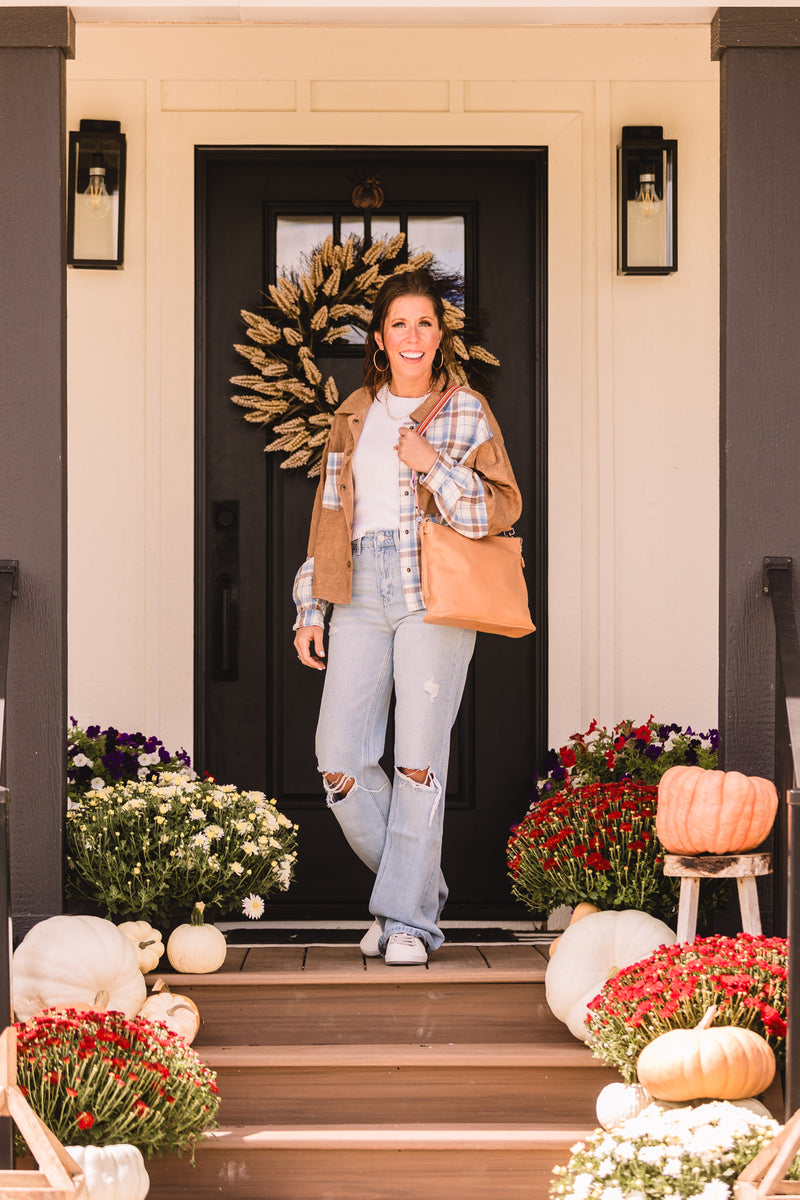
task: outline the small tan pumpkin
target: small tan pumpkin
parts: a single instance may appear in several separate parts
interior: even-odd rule
[[[711,1027],[717,1008],[712,1005],[695,1028],[671,1030],[659,1036],[641,1051],[637,1063],[638,1080],[657,1100],[688,1101],[701,1098],[731,1100],[750,1098],[764,1091],[773,1080],[776,1067],[773,1051],[764,1038],[751,1030],[734,1026]]]
[[[144,920],[139,920],[121,923],[118,928],[131,942],[136,952],[139,968],[143,974],[156,970],[160,959],[165,949],[161,933]]]
[[[227,950],[224,935],[217,927],[204,924],[203,913],[205,906],[202,902],[197,902],[191,912],[190,923],[179,926],[171,933],[167,943],[167,957],[176,972],[193,974],[215,972],[224,963]]]
[[[586,916],[601,911],[598,907],[588,902],[580,902],[574,909],[568,923],[568,927],[574,924]],[[557,937],[550,943],[549,952],[551,958],[555,953],[561,937]]]
[[[151,1020],[161,1021],[173,1032],[180,1036],[190,1045],[200,1029],[200,1015],[198,1007],[189,997],[172,993],[163,979],[157,979],[153,986],[153,992],[145,1002],[139,1014]]]
[[[743,853],[758,846],[769,835],[778,807],[777,790],[771,781],[738,773],[704,769],[699,767],[678,765],[668,769],[659,781],[656,820],[656,833],[668,852],[682,855]]]

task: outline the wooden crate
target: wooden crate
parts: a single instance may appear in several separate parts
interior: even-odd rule
[[[787,1181],[785,1175],[796,1155],[800,1141],[800,1110],[798,1110],[772,1140],[743,1171],[734,1185],[734,1200],[782,1200],[787,1196],[800,1196],[800,1181]]]
[[[83,1172],[31,1108],[16,1083],[16,1030],[8,1026],[0,1036],[0,1116],[10,1117],[18,1127],[40,1170],[0,1170],[0,1200],[41,1200],[46,1197],[56,1200],[78,1200],[86,1195]]]

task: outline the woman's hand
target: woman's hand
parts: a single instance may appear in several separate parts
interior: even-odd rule
[[[321,660],[325,658],[324,639],[324,628],[320,625],[311,625],[299,628],[296,632],[294,643],[300,661],[302,665],[318,670],[325,670],[325,663]]]
[[[428,441],[413,430],[406,427],[400,427],[398,434],[398,441],[395,447],[400,461],[414,471],[420,474],[426,474],[433,466],[437,460],[437,453]]]

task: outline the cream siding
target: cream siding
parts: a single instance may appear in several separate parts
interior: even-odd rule
[[[121,119],[130,146],[124,272],[69,271],[70,709],[79,718],[144,729],[191,749],[193,696],[194,145],[547,145],[549,153],[550,742],[557,743],[596,716],[605,721],[650,714],[706,726],[716,721],[717,670],[718,388],[718,67],[710,61],[708,27],[398,28],[200,25],[167,26],[78,24],[77,59],[68,65],[69,128],[85,116]],[[615,272],[615,149],[623,124],[657,123],[679,141],[679,272],[667,279],[619,279]]]

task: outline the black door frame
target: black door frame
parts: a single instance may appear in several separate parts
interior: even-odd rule
[[[536,398],[531,416],[534,481],[528,493],[534,508],[537,536],[525,547],[526,571],[539,644],[533,684],[533,703],[544,718],[531,733],[531,769],[543,763],[548,744],[547,716],[548,712],[548,417],[547,340],[548,262],[548,176],[546,147],[503,146],[457,146],[425,147],[425,152],[496,154],[500,156],[530,157],[534,166],[533,303],[534,374],[532,395]],[[208,567],[207,542],[204,517],[208,501],[205,473],[205,452],[202,435],[206,425],[207,382],[206,375],[206,299],[205,226],[206,164],[222,159],[239,160],[255,155],[273,154],[288,158],[338,150],[352,154],[364,153],[366,159],[420,150],[412,146],[196,146],[195,151],[195,550],[194,766],[203,773],[207,743],[206,713],[206,682],[209,665],[206,639],[203,635],[209,616],[205,584]],[[276,660],[277,646],[268,647],[268,660]],[[270,605],[279,603],[281,596],[269,596]],[[269,574],[279,587],[276,571]],[[282,636],[276,629],[274,637]]]

